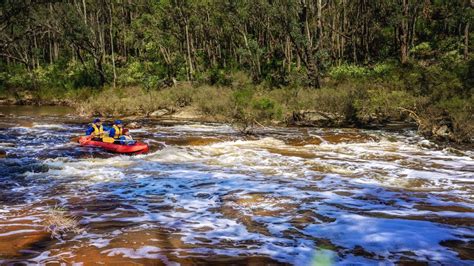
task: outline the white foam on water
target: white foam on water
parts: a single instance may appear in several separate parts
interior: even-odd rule
[[[54,129],[63,129],[66,127],[62,124],[49,124],[37,123],[33,123],[33,128],[37,128]]]
[[[230,133],[236,133],[236,132],[231,126],[227,125],[222,125],[217,124],[213,125],[195,124],[189,124],[185,125],[163,126],[157,126],[154,128],[160,131],[171,132],[191,132],[195,133],[204,132],[209,132]]]
[[[28,229],[25,229],[21,230],[11,231],[4,233],[0,233],[0,237],[4,237],[9,236],[20,234],[32,233],[39,232],[38,230]]]
[[[108,256],[121,256],[138,259],[141,258],[153,259],[157,259],[161,261],[167,265],[181,265],[174,262],[169,261],[165,255],[158,253],[162,250],[153,246],[144,246],[137,249],[129,248],[115,248],[102,251],[102,253]]]

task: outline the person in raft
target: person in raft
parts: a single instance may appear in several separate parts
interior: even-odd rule
[[[113,125],[111,129],[109,131],[109,137],[116,139],[116,140],[120,138],[123,134],[123,124],[121,120],[115,120]]]
[[[132,145],[136,143],[136,142],[132,137],[130,134],[129,129],[125,129],[127,128],[123,129],[123,134],[118,140],[120,144],[125,145]]]
[[[92,138],[93,140],[102,141],[102,139],[105,135],[105,133],[104,128],[100,119],[99,118],[95,118],[86,131],[86,135],[88,136],[92,136]]]

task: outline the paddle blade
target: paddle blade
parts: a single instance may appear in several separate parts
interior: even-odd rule
[[[74,140],[80,143],[81,144],[82,144],[91,140],[92,138],[92,136],[88,135],[90,136],[83,136],[77,137],[77,141],[76,138],[71,139]]]
[[[106,143],[114,143],[115,139],[110,137],[103,137],[102,141]]]

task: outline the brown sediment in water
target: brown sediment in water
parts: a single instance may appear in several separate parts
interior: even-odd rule
[[[26,258],[35,254],[29,251],[33,250],[34,251],[40,243],[46,243],[51,241],[51,235],[45,231],[39,229],[38,231],[21,233],[11,235],[3,237],[0,237],[0,258],[10,259],[15,258]],[[16,226],[9,226],[6,232],[13,232],[19,230],[26,230],[32,227]]]
[[[0,219],[0,258],[16,258],[33,256],[29,250],[36,250],[40,246],[46,243],[47,245],[51,240],[51,236],[42,225],[37,223],[36,219],[29,219],[29,210],[23,210],[10,212],[6,219]]]
[[[388,162],[392,162],[406,159],[404,156],[396,154],[364,154],[358,157],[361,159],[368,160],[372,160]]]
[[[445,240],[440,242],[440,245],[447,247],[451,249],[456,252],[461,259],[466,260],[474,260],[474,241],[472,240],[468,241],[454,240]]]
[[[345,168],[340,166],[333,165],[320,163],[312,163],[312,165],[309,169],[316,172],[319,172],[327,174],[340,174],[346,176],[355,177],[356,175],[355,171],[350,169]]]
[[[314,145],[318,145],[322,143],[322,142],[321,138],[317,137],[304,137],[300,138],[290,138],[285,140],[286,145],[297,146]]]
[[[275,216],[279,214],[286,213],[289,215],[297,210],[297,205],[291,202],[287,202],[291,199],[286,197],[276,198],[272,197],[263,193],[249,193],[243,197],[239,195],[227,195],[222,197],[223,205],[215,211],[222,213],[226,217],[233,219],[236,219],[245,225],[250,232],[256,232],[264,235],[271,236],[271,235],[266,226],[262,223],[254,221],[252,217],[257,216]],[[264,205],[269,205],[273,208],[270,210],[263,208]]]
[[[296,157],[307,159],[312,159],[317,158],[317,155],[306,151],[302,151],[292,150],[280,148],[270,148],[270,147],[266,149],[272,153],[278,154],[283,156]]]
[[[33,127],[34,122],[31,120],[17,120],[17,124],[18,126],[30,128]]]
[[[466,207],[454,205],[442,206],[426,205],[418,204],[412,207],[415,208],[419,210],[424,210],[436,212],[447,211],[457,212],[470,213],[474,213],[474,209]]]
[[[225,141],[228,139],[223,138],[203,137],[189,136],[185,136],[183,137],[171,137],[159,138],[155,138],[156,141],[160,141],[166,143],[166,145],[188,146],[203,146],[212,144]]]
[[[176,255],[176,252],[166,251],[151,252],[150,256],[156,258],[131,258],[127,257],[122,254],[112,255],[105,255],[100,249],[93,247],[89,247],[78,250],[78,255],[68,258],[64,258],[63,261],[69,263],[84,263],[84,265],[94,265],[98,264],[111,265],[148,265],[152,266],[169,265],[170,262],[175,262],[184,265],[214,265],[218,266],[231,265],[290,265],[290,264],[277,261],[268,257],[260,256],[248,256],[236,257],[208,254],[210,255],[204,256],[184,251],[179,252],[179,256]]]
[[[272,236],[268,229],[264,223],[257,222],[253,220],[253,217],[244,213],[240,210],[230,206],[224,205],[219,208],[211,210],[220,213],[225,217],[229,219],[238,221],[238,222],[243,224],[249,232],[257,233],[266,236]]]
[[[206,256],[193,253],[193,248],[206,247],[205,242],[198,245],[186,244],[180,240],[182,236],[177,230],[160,228],[146,230],[125,232],[112,239],[106,247],[99,248],[89,243],[78,240],[69,242],[57,243],[53,248],[45,245],[49,242],[53,242],[48,233],[42,232],[36,234],[20,235],[7,241],[0,241],[0,255],[8,263],[23,263],[38,253],[47,250],[51,252],[50,257],[41,263],[83,263],[87,265],[97,264],[116,265],[166,265],[170,262],[176,262],[185,265],[205,264],[220,265],[238,264],[243,263],[247,265],[288,265],[264,256],[253,256],[237,257],[216,255],[210,254]],[[243,241],[242,243],[224,240],[219,243],[219,247],[238,248],[245,248],[253,244]],[[152,251],[146,252],[148,258],[134,255],[134,252],[145,247],[154,247]],[[208,248],[214,248],[213,243],[208,243]],[[131,256],[127,255],[124,251],[130,251]]]
[[[332,134],[322,134],[321,137],[324,140],[332,144],[345,143],[357,143],[370,142],[374,142],[379,141],[379,138],[375,136],[366,134],[356,133],[336,133]]]
[[[322,215],[316,212],[316,210],[311,210],[305,209],[307,210],[299,210],[297,211],[295,216],[290,220],[290,222],[294,227],[299,229],[303,229],[307,226],[313,224],[331,223],[335,221],[336,221],[336,219]]]
[[[383,213],[373,212],[368,212],[360,210],[352,210],[361,215],[371,217],[391,219],[417,220],[418,221],[427,221],[442,224],[457,226],[463,226],[470,227],[474,226],[474,218],[458,217],[447,217],[439,216],[435,214],[415,215],[400,215]]]

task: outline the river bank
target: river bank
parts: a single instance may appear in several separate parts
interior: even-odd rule
[[[242,136],[246,136],[250,139],[254,139],[260,137],[265,137],[266,131],[276,127],[282,130],[296,130],[304,132],[312,128],[317,129],[319,128],[311,125],[307,126],[303,125],[289,125],[283,122],[275,122],[271,124],[261,124],[255,125],[252,131],[242,132],[240,125],[229,124],[222,120],[217,120],[200,114],[192,107],[184,107],[172,113],[168,112],[164,114],[150,116],[138,115],[118,116],[123,120],[127,127],[138,131],[141,138],[147,138],[147,133],[142,131],[146,125],[158,123],[162,125],[173,125],[183,123],[191,123],[215,125],[229,126]],[[73,107],[61,105],[0,105],[0,118],[7,118],[11,119],[16,118],[18,125],[26,128],[30,128],[34,127],[34,121],[29,117],[37,117],[40,119],[44,117],[67,117],[67,121],[76,123],[81,125],[85,128],[90,122],[93,117],[77,114],[77,110]],[[389,122],[383,125],[377,124],[364,127],[357,127],[353,125],[342,127],[318,127],[322,130],[364,130],[376,132],[381,131],[397,133],[408,131],[417,132],[417,125],[412,122]],[[427,138],[430,140],[421,144],[428,148],[442,150],[447,149],[454,153],[461,154],[465,151],[469,151],[474,150],[474,143],[460,143],[445,141],[441,141]],[[171,141],[170,144],[178,144],[183,143],[198,144],[203,142],[198,138],[191,137],[187,141],[161,139],[164,141]],[[317,144],[321,142],[311,138],[307,141],[295,140],[291,143],[310,144],[308,143]],[[102,118],[106,124],[111,124],[116,117],[111,116]],[[0,157],[4,157],[4,150],[0,148]],[[159,112],[164,113],[164,110]]]
[[[248,87],[238,84],[233,87],[226,87],[202,85],[197,86],[189,83],[183,83],[174,87],[157,90],[148,90],[138,87],[105,88],[101,90],[87,89],[73,93],[39,95],[28,92],[20,93],[15,96],[4,96],[0,101],[4,104],[41,106],[45,105],[66,106],[74,108],[77,114],[83,117],[122,117],[167,119],[227,123],[231,124],[244,133],[250,133],[254,128],[275,125],[280,126],[345,128],[349,127],[382,129],[393,127],[404,127],[417,128],[420,134],[437,142],[474,143],[474,131],[473,106],[470,100],[449,102],[443,104],[426,102],[426,98],[413,95],[407,91],[382,88],[369,89],[361,85],[346,87],[340,85],[336,88],[308,89],[283,88],[270,90],[259,86]]]

